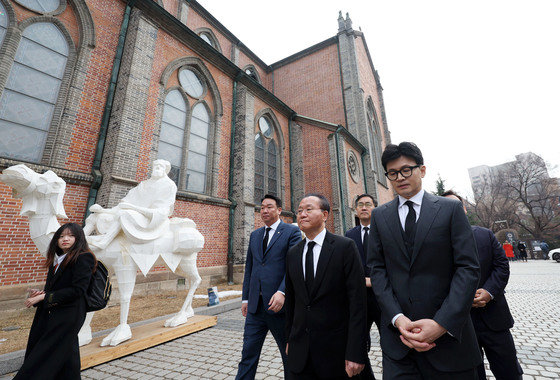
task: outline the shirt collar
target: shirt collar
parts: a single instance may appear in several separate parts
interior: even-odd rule
[[[64,259],[67,254],[64,254],[60,256],[56,254],[55,253],[55,258],[53,262],[53,265],[58,265],[62,263]]]
[[[276,231],[278,227],[281,222],[281,220],[279,219],[274,223],[270,226],[270,228],[275,231]],[[269,227],[267,226],[265,225],[265,229]]]
[[[410,201],[412,202],[416,205],[421,206],[423,197],[425,192],[423,188],[419,192],[409,199],[404,198],[400,195],[398,195],[399,199],[399,207],[402,207],[406,201]]]
[[[326,236],[326,228],[324,228],[314,239],[310,240],[310,239],[306,237],[306,243],[307,245],[310,241],[314,241],[318,246],[322,247],[323,245],[324,240]]]
[[[369,224],[366,226],[365,226],[361,224],[360,223],[361,231],[363,231],[366,227],[370,229],[371,229],[371,224]]]

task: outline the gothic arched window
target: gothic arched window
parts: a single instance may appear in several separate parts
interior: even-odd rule
[[[7,27],[8,23],[8,18],[6,10],[0,1],[0,45],[1,47],[3,41],[6,34]]]
[[[198,193],[207,193],[209,189],[209,169],[212,160],[210,146],[213,127],[214,123],[208,103],[216,104],[206,79],[196,67],[184,66],[178,69],[179,86],[168,92],[165,101],[162,119],[158,153],[158,157],[170,161],[172,168],[170,178],[174,180],[180,190]]]
[[[254,200],[256,204],[260,204],[261,200],[265,194],[279,195],[279,152],[276,133],[271,119],[266,116],[261,116],[257,122],[255,138],[255,172],[254,195]]]
[[[35,162],[39,162],[42,156],[48,131],[51,123],[68,58],[69,50],[68,44],[62,32],[52,23],[42,22],[32,24],[25,29],[18,47],[13,64],[0,99],[0,155],[12,158]]]
[[[43,13],[41,14],[53,12],[59,8],[60,4],[60,0],[16,0],[16,2],[25,7],[38,13]]]

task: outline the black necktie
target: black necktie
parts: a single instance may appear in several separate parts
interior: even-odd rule
[[[414,228],[416,221],[416,213],[413,206],[414,203],[410,201],[406,201],[404,204],[408,206],[409,210],[405,220],[405,235],[409,244],[410,244],[411,248],[414,242]]]
[[[263,251],[263,256],[266,251],[267,245],[268,245],[269,237],[269,233],[271,229],[271,227],[267,227],[266,230],[265,236],[263,242],[263,247],[262,245]]]
[[[310,241],[307,246],[307,249],[305,265],[305,281],[308,293],[310,294],[313,286],[314,276],[313,249],[316,244],[314,241]]]
[[[364,234],[362,243],[363,243],[364,252],[367,254],[368,239],[369,233],[369,227],[363,227],[364,232],[365,230]]]

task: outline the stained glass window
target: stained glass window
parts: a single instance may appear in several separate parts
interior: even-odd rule
[[[179,73],[179,81],[184,90],[188,93],[187,94],[193,97],[198,98],[202,96],[204,92],[204,86],[202,82],[192,70],[184,68]]]
[[[47,13],[55,11],[60,5],[60,0],[17,0],[17,2],[21,4],[30,9],[40,13]]]
[[[206,188],[207,160],[208,154],[209,114],[204,104],[199,103],[193,107],[192,113],[189,140],[188,156],[187,161],[187,190],[199,193],[204,193]]]

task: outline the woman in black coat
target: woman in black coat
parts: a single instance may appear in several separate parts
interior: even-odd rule
[[[96,259],[89,249],[83,230],[78,224],[68,223],[59,228],[54,235],[50,243],[45,264],[48,271],[45,287],[43,291],[31,290],[29,297],[26,301],[26,307],[37,306],[36,312],[30,332],[24,362],[15,379],[80,379],[80,361],[78,339],[78,333],[84,321],[86,314],[86,303],[85,294],[89,285],[93,270],[96,266]]]

